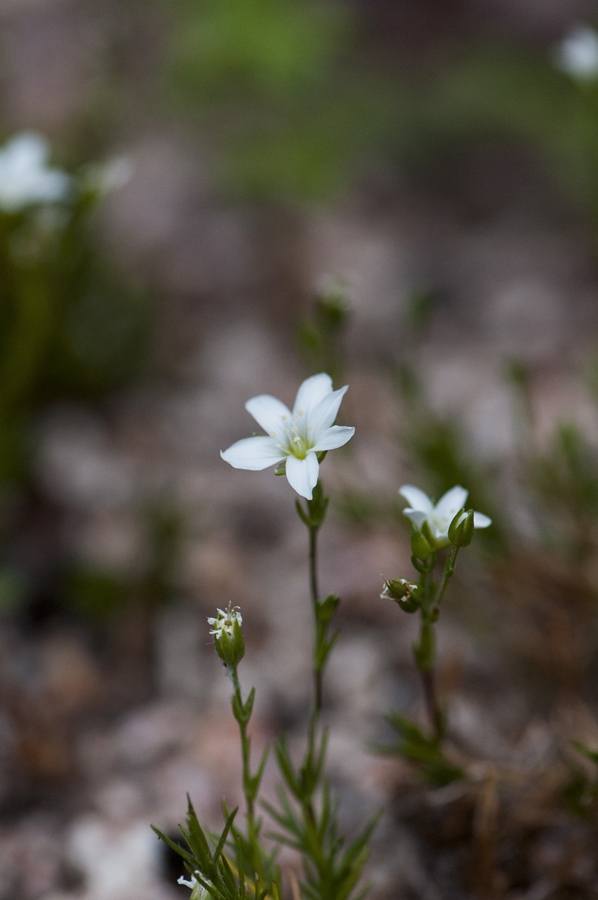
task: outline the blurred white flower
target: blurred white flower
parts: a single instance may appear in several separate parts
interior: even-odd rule
[[[133,175],[135,167],[131,159],[126,156],[117,156],[103,163],[93,164],[86,167],[83,173],[84,185],[90,190],[102,196],[123,187],[129,182]]]
[[[268,432],[268,436],[256,436],[238,441],[220,455],[236,469],[260,470],[285,461],[287,479],[297,493],[309,500],[319,477],[318,453],[337,448],[348,442],[356,430],[352,427],[333,425],[341,402],[348,386],[333,392],[331,377],[323,372],[306,379],[300,386],[292,412],[282,402],[270,395],[261,395],[249,400],[244,406],[263,429]]]
[[[52,203],[65,199],[70,188],[71,178],[61,170],[48,167],[49,145],[43,136],[33,133],[22,133],[11,138],[0,150],[0,208],[7,212],[16,212],[30,205]]]
[[[423,524],[427,523],[429,531],[437,546],[441,547],[449,544],[448,532],[450,524],[455,516],[465,505],[469,491],[460,486],[455,486],[442,496],[435,506],[432,501],[421,489],[411,485],[403,485],[398,491],[407,501],[410,505],[402,511],[421,531]],[[479,512],[474,512],[474,528],[485,528],[490,526],[492,521],[489,517]]]
[[[558,68],[572,77],[584,81],[598,80],[598,32],[589,26],[577,25],[572,27],[560,43],[556,53],[556,64]]]

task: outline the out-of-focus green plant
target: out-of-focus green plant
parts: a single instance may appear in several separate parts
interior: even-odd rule
[[[311,316],[300,323],[298,333],[298,342],[309,371],[314,373],[325,371],[330,374],[334,382],[344,381],[343,366],[343,349],[341,345],[350,311],[346,285],[339,281],[331,280],[322,287],[317,293],[313,310]]]
[[[593,778],[579,771],[572,771],[571,775],[565,786],[562,799],[565,806],[568,810],[583,819],[594,818],[598,811],[598,769],[597,769]],[[573,740],[572,744],[574,748],[593,764],[598,767],[598,752],[591,749],[579,742]]]
[[[93,226],[93,213],[107,192],[126,182],[131,164],[121,158],[104,164],[84,165],[69,173],[49,165],[50,147],[41,135],[26,133],[12,137],[0,150],[0,543],[1,606],[5,610],[18,607],[27,594],[27,579],[3,559],[6,540],[16,538],[7,524],[30,485],[30,462],[34,452],[36,414],[53,402],[70,400],[100,403],[110,392],[134,378],[146,356],[151,313],[147,300],[103,253]],[[128,587],[109,574],[74,569],[61,586],[63,599],[94,616],[103,615],[119,603]]]
[[[437,57],[427,71],[422,71],[412,98],[417,102],[418,111],[412,120],[411,140],[406,149],[405,161],[411,160],[421,169],[421,158],[433,162],[470,142],[516,140],[531,157],[536,157],[569,199],[588,216],[594,229],[598,229],[598,77],[577,78],[558,62],[562,47],[529,45],[522,41],[490,41],[473,39]]]
[[[204,138],[213,141],[217,166],[229,185],[248,194],[298,200],[333,196],[350,185],[364,160],[382,159],[411,173],[425,173],[471,142],[514,140],[540,160],[570,198],[589,214],[598,229],[598,78],[577,78],[558,64],[558,47],[474,38],[417,58],[406,46],[381,64],[375,45],[363,38],[377,11],[312,0],[179,0],[174,10],[170,63],[170,82],[202,122]]]
[[[535,432],[534,411],[530,371],[521,361],[510,360],[506,374],[516,402],[516,420],[519,443],[520,480],[531,493],[530,498],[534,502],[540,541],[577,563],[585,563],[595,553],[598,539],[598,452],[582,428],[575,422],[559,422],[547,446],[539,446]],[[589,372],[589,386],[595,394],[596,372],[591,366]]]
[[[357,11],[334,0],[239,0],[178,0],[175,9],[170,58],[170,82],[190,113],[201,121],[203,140],[212,143],[216,168],[230,189],[255,198],[273,197],[286,200],[310,200],[333,196],[347,187],[367,148],[382,146],[403,105],[400,85],[378,76],[374,69],[362,68],[359,58]]]
[[[2,156],[19,140],[35,141],[44,156],[48,151],[42,138],[32,135],[14,139],[0,154],[0,369],[0,483],[25,476],[27,469],[27,429],[32,412],[54,399],[98,399],[133,376],[142,358],[149,316],[147,305],[102,254],[89,219],[104,190],[101,177],[87,168],[71,176],[44,167],[43,161],[21,174],[21,196],[4,195],[3,179],[16,178],[15,174],[2,170]],[[46,173],[60,174],[65,180],[63,190],[55,196],[27,195],[28,185]],[[15,167],[20,169],[26,168],[26,160]]]

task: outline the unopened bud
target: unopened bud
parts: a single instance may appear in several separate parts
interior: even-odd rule
[[[464,547],[470,544],[473,537],[474,529],[474,513],[473,509],[467,510],[461,509],[455,516],[451,522],[448,532],[448,536],[451,543],[457,547]]]
[[[415,526],[413,526],[411,534],[411,548],[413,556],[422,560],[426,560],[433,553],[433,547],[423,533]]]

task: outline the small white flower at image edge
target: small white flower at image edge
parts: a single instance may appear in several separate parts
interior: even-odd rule
[[[333,425],[348,385],[334,392],[330,376],[324,372],[307,379],[300,385],[292,412],[278,399],[270,395],[260,395],[247,401],[245,408],[268,434],[240,440],[221,453],[221,457],[236,469],[261,470],[285,461],[286,478],[291,486],[299,495],[310,500],[319,477],[318,453],[338,448],[347,443],[356,431],[353,427]]]
[[[205,888],[200,884],[193,874],[190,881],[183,876],[182,876],[177,879],[178,884],[188,887],[193,892],[188,900],[207,900],[209,895]]]
[[[431,499],[423,490],[411,485],[403,485],[399,490],[399,494],[405,498],[409,505],[402,511],[420,530],[426,521],[434,539],[438,546],[449,544],[448,533],[449,527],[454,517],[465,505],[469,491],[460,486],[455,486],[444,494],[435,505]],[[474,512],[474,528],[482,529],[488,527],[492,524],[492,520],[484,514],[479,512]]]
[[[71,179],[65,172],[47,165],[50,151],[49,144],[43,136],[29,131],[11,137],[0,149],[0,208],[7,212],[16,212],[30,205],[54,203],[66,199],[71,186]]]
[[[579,24],[572,27],[567,33],[558,46],[555,53],[555,63],[558,68],[573,78],[583,81],[598,80],[598,32],[590,26]]]

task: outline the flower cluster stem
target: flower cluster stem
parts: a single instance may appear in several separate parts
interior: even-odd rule
[[[427,712],[434,738],[440,742],[444,735],[446,726],[444,713],[438,697],[435,673],[436,646],[435,625],[440,611],[440,607],[449,581],[453,574],[459,547],[453,546],[446,561],[441,580],[437,588],[432,580],[431,575],[436,559],[435,553],[425,562],[420,560],[418,566],[420,573],[419,587],[421,600],[420,613],[420,634],[419,643],[414,646],[415,661],[421,675]]]

